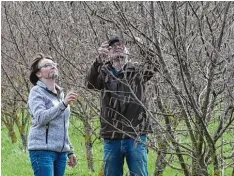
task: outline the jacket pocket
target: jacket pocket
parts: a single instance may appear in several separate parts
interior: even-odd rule
[[[48,138],[49,128],[49,124],[46,124],[46,145],[48,142]]]

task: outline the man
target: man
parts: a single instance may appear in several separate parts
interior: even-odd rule
[[[146,148],[147,139],[146,134],[151,131],[149,120],[147,118],[143,104],[145,100],[144,92],[145,88],[144,83],[150,79],[154,74],[150,71],[145,71],[139,67],[130,62],[128,51],[120,38],[117,36],[111,38],[108,42],[104,42],[98,50],[99,54],[86,77],[87,85],[88,89],[96,89],[101,91],[101,136],[104,140],[104,172],[105,176],[118,176],[123,175],[124,158],[126,157],[127,162],[131,176],[148,176],[147,163],[147,146]]]

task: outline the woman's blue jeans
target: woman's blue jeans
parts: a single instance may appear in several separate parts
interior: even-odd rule
[[[67,154],[66,152],[58,153],[60,152],[47,151],[43,151],[39,150],[37,151],[29,151],[30,158],[32,166],[34,173],[35,176],[64,176],[65,170],[66,168]]]
[[[147,140],[146,136],[141,136],[141,141],[144,143],[138,142],[136,142],[135,139],[126,139],[114,140],[116,139],[110,140],[104,140],[104,175],[107,176],[121,176],[123,175],[123,171],[124,159],[126,156],[126,160],[128,165],[129,171],[131,176],[148,176],[147,155],[147,148],[145,145],[147,141]]]

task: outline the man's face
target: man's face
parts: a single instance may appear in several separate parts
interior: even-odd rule
[[[109,46],[108,50],[109,48],[109,56],[111,61],[120,61],[124,60],[126,56],[125,47],[121,42],[116,42],[114,43],[110,46]]]

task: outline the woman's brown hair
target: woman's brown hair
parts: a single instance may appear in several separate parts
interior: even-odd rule
[[[39,62],[43,59],[51,59],[52,61],[52,57],[48,56],[43,56],[45,55],[41,53],[37,53],[39,54],[36,54],[31,64],[30,69],[30,74],[29,78],[31,83],[34,85],[36,85],[36,84],[39,79],[36,74],[39,70],[38,67]]]

